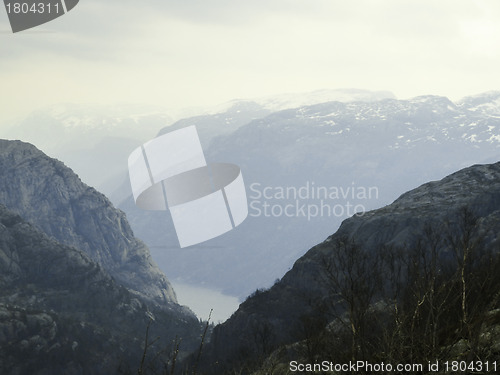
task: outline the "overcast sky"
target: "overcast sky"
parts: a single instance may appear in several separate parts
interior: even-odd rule
[[[473,1],[429,0],[410,1],[392,0],[177,0],[82,0],[72,11],[54,21],[28,31],[12,34],[4,8],[0,10],[0,120],[29,113],[34,108],[62,102],[105,104],[119,102],[158,104],[167,108],[192,107],[217,104],[236,98],[257,97],[280,93],[309,91],[328,88],[355,88],[392,91],[400,99],[425,94],[445,95],[455,100],[467,95],[500,88],[500,0]]]

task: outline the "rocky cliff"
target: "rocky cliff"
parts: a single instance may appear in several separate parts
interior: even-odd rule
[[[59,161],[48,157],[32,145],[18,141],[0,140],[0,202],[51,237],[61,243],[81,250],[104,270],[132,292],[166,307],[171,303],[176,303],[176,296],[169,282],[153,261],[147,248],[141,241],[135,238],[123,212],[114,208],[106,197],[83,183],[72,171]]]

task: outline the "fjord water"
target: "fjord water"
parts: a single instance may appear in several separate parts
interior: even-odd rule
[[[237,297],[226,295],[221,292],[214,289],[196,285],[173,281],[172,284],[177,296],[177,299],[180,305],[188,306],[200,319],[207,320],[209,316],[211,309],[213,309],[210,321],[216,323],[224,322],[226,320],[238,309],[240,302]]]

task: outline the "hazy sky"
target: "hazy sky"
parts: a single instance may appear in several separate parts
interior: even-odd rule
[[[276,93],[309,91],[327,88],[355,88],[392,91],[399,99],[425,94],[445,95],[454,100],[467,95],[500,88],[500,0],[475,1],[427,0],[412,1],[390,0],[176,0],[82,0],[68,15],[34,29],[12,35],[5,10],[0,8],[0,119],[26,114],[36,107],[62,102],[99,103],[129,102],[157,104],[170,108],[212,105],[236,98],[258,97]]]

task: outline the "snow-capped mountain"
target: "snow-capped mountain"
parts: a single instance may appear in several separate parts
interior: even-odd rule
[[[491,91],[481,94],[467,97],[458,102],[457,106],[465,108],[470,111],[477,112],[494,117],[500,117],[500,95],[498,91]]]
[[[234,100],[206,110],[207,114],[212,114],[225,112],[236,104],[243,102],[252,102],[260,106],[264,109],[274,112],[286,109],[295,108],[333,101],[343,102],[343,103],[363,101],[364,102],[372,102],[390,98],[395,99],[394,94],[388,91],[373,91],[357,89],[324,89],[305,93],[288,93],[259,97],[243,100]]]

